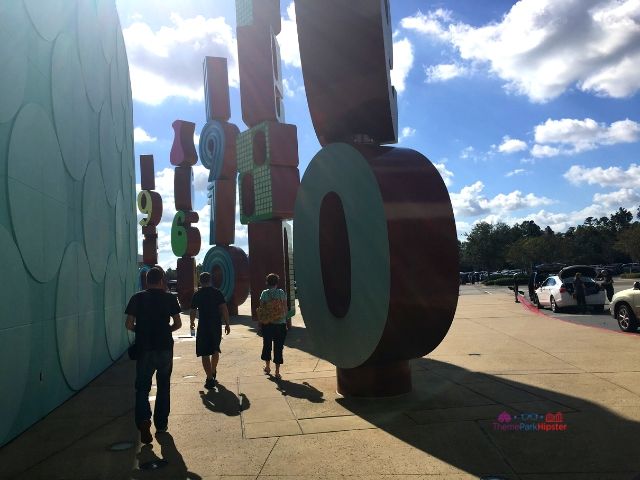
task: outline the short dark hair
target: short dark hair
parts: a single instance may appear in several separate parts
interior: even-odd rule
[[[200,274],[199,279],[201,285],[209,285],[211,281],[211,274],[208,272],[204,272]]]
[[[146,273],[147,284],[157,285],[163,282],[164,276],[164,272],[161,268],[157,267],[153,267]]]
[[[277,286],[279,281],[279,277],[278,275],[274,273],[269,273],[266,278],[266,282],[268,286],[273,287]]]

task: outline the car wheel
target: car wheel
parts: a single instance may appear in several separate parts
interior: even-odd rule
[[[623,303],[618,306],[616,313],[616,317],[619,326],[622,331],[627,332],[634,332],[638,329],[638,324],[635,315],[629,305],[625,303]]]
[[[551,296],[550,299],[550,303],[552,312],[556,313],[560,313],[561,311],[561,310],[557,305],[555,300],[553,296]]]
[[[535,306],[539,309],[543,308],[542,307],[542,305],[541,305],[538,297],[537,294],[534,294],[533,298],[533,302]]]
[[[604,305],[595,305],[594,304],[593,309],[595,313],[600,313],[604,312]]]

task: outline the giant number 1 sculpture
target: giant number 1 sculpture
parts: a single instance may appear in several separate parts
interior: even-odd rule
[[[397,113],[396,94],[390,80],[390,70],[393,66],[392,33],[388,0],[295,0],[299,44],[307,99],[316,134],[323,148],[314,157],[304,175],[295,205],[294,230],[298,295],[306,326],[320,355],[337,366],[338,392],[357,396],[382,396],[411,391],[409,360],[428,354],[442,341],[451,325],[458,299],[458,257],[456,228],[450,199],[442,178],[429,160],[416,151],[382,146],[397,141]]]
[[[291,228],[285,220],[292,219],[296,195],[299,185],[297,128],[284,122],[283,87],[279,47],[276,36],[281,30],[280,0],[236,0],[238,57],[242,114],[243,119],[249,129],[239,134],[237,140],[237,160],[241,223],[248,224],[250,263],[251,309],[254,317],[267,274],[272,272],[280,275],[280,285],[287,294],[288,316],[295,314],[295,298],[293,276],[293,252]]]

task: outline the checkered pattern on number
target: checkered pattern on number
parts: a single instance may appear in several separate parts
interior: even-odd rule
[[[254,18],[253,17],[253,0],[236,0],[236,18],[237,26],[244,26],[253,25]]]

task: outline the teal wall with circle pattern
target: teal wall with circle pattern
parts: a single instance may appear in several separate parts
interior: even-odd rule
[[[123,326],[123,310],[136,285],[137,257],[132,102],[127,56],[114,0],[1,0],[0,5],[0,407],[0,446],[5,444],[82,388],[123,354],[132,339]]]

